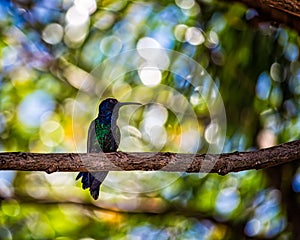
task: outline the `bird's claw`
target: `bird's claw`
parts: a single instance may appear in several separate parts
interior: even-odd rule
[[[119,151],[117,152],[115,152],[115,154],[118,158],[122,158],[123,152]]]

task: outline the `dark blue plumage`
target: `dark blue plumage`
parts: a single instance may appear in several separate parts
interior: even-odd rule
[[[113,152],[117,151],[119,145],[120,139],[120,133],[119,129],[117,125],[117,120],[120,107],[125,105],[134,104],[140,104],[131,102],[119,103],[116,99],[112,98],[108,98],[101,102],[99,106],[99,112],[97,118],[92,121],[89,128],[88,132],[87,151],[88,153],[97,152]],[[104,180],[108,173],[104,171],[102,172],[89,173],[87,172],[80,172],[76,178],[76,180],[82,178],[82,188],[85,189],[89,188],[91,196],[96,200],[98,198],[99,194],[100,185]]]

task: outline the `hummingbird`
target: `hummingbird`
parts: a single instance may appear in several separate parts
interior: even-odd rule
[[[120,102],[113,98],[107,98],[100,103],[98,115],[91,123],[88,130],[87,149],[87,153],[108,152],[116,152],[118,148],[120,141],[120,131],[117,125],[117,121],[119,114],[119,110],[122,106],[127,105],[141,105],[140,103],[132,102]],[[104,171],[100,172],[91,173],[87,172],[81,172],[77,175],[76,180],[80,179],[82,176],[82,188],[85,189],[89,188],[90,193],[93,199],[97,200],[99,196],[99,192],[100,186],[104,180],[108,173],[108,171]]]

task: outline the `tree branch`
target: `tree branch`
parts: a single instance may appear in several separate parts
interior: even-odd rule
[[[0,153],[0,170],[42,171],[49,173],[57,171],[63,172],[94,171],[130,171],[134,170],[151,171],[193,172],[216,173],[224,175],[230,172],[235,172],[253,169],[261,169],[270,167],[300,159],[300,140],[297,140],[268,148],[250,152],[242,152],[226,153],[218,155],[216,154],[184,154],[163,152],[159,153],[127,153],[123,152],[101,153],[37,153],[15,152],[4,152]]]
[[[250,0],[222,0],[225,2],[240,2],[248,6],[248,7],[256,9],[259,14],[259,17],[262,17],[264,19],[269,19],[269,21],[274,21],[285,24],[291,27],[300,33],[300,2],[297,0],[260,0],[256,1]]]

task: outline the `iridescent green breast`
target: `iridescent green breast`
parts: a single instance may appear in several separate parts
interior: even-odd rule
[[[109,124],[105,124],[101,123],[99,119],[95,119],[95,131],[97,140],[101,148],[103,149],[107,143],[105,143],[109,140],[107,138],[111,135],[110,133],[111,129],[111,125]]]

